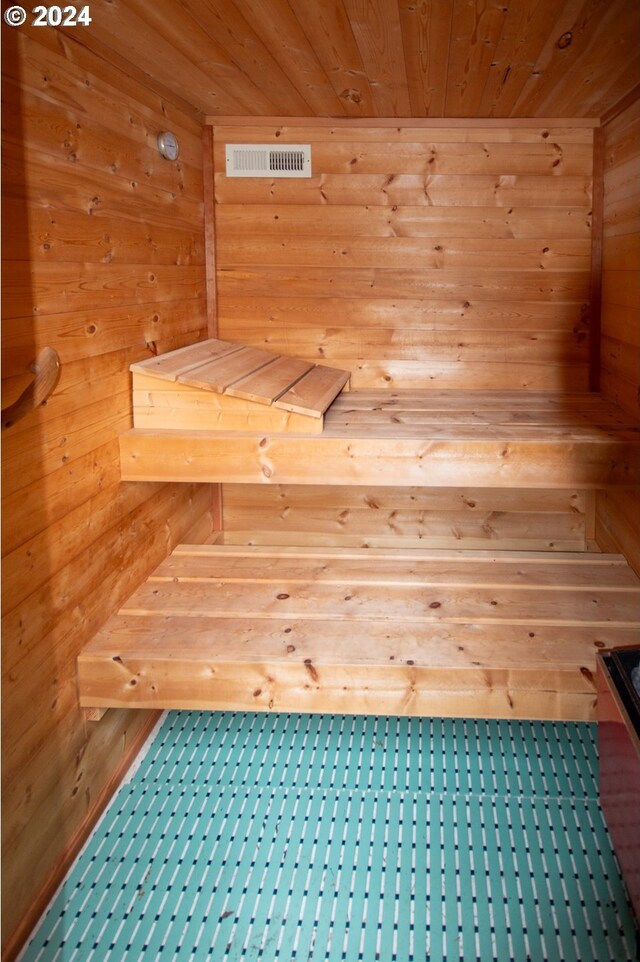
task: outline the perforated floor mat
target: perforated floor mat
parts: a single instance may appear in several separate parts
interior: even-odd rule
[[[23,955],[24,962],[128,960],[272,960],[316,962],[508,962],[626,962],[633,958],[633,921],[597,797],[596,726],[586,724],[362,717],[173,712],[167,715],[143,763],[130,783],[121,789],[44,918]]]

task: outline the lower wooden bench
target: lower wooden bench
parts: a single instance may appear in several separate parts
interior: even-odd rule
[[[640,582],[621,555],[566,553],[291,548],[180,545],[83,651],[78,662],[80,702],[84,708],[118,707],[363,713],[370,714],[594,720],[596,651],[636,641],[640,630]]]

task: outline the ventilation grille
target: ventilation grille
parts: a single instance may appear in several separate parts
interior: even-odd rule
[[[230,177],[268,177],[272,178],[295,177],[311,177],[311,152],[310,145],[288,145],[281,147],[273,147],[269,145],[246,145],[228,144],[226,148],[226,174]]]

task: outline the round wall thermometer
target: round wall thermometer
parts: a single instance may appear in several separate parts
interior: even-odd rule
[[[162,131],[157,136],[157,144],[160,154],[165,158],[171,161],[175,161],[179,155],[179,145],[176,136],[170,131]]]

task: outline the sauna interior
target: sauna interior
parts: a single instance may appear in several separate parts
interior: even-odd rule
[[[93,0],[90,24],[3,24],[2,622],[3,958],[13,959],[163,710],[188,708],[595,721],[597,651],[638,642],[640,553],[640,244],[640,8],[636,0],[300,0],[154,0]],[[227,155],[255,146],[281,157],[310,149],[310,170],[230,169]],[[178,159],[161,155],[157,136],[169,130],[179,142]]]

